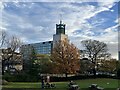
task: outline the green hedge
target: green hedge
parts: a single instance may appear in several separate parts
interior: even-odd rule
[[[11,82],[36,82],[41,81],[41,80],[40,76],[29,75],[27,74],[22,73],[22,74],[13,75],[7,74],[6,73],[3,77],[4,80]],[[80,76],[75,76],[69,77],[65,78],[67,77],[50,77],[50,80],[55,82],[58,81],[56,82],[61,81],[65,81],[76,80],[80,79],[78,80],[84,79],[88,79],[95,78],[92,74],[92,76],[86,75],[78,75]],[[117,78],[116,76],[102,75],[97,75],[96,78]]]
[[[33,76],[25,74],[11,75],[7,75],[9,74],[5,75],[1,78],[3,79],[10,82],[35,82],[40,81],[40,77],[38,76]]]

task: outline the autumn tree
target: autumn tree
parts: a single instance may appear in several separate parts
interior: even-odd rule
[[[55,43],[51,57],[52,57],[52,61],[55,65],[55,69],[56,73],[61,73],[66,75],[66,78],[68,74],[73,74],[77,73],[77,70],[78,72],[80,68],[80,64],[79,60],[80,62],[80,57],[79,50],[72,44],[71,44],[66,40],[61,40],[63,41],[59,41]]]
[[[85,47],[86,53],[87,54],[89,59],[92,63],[94,65],[93,68],[93,73],[96,77],[96,72],[98,65],[98,60],[103,59],[110,57],[110,53],[109,55],[107,45],[106,43],[95,40],[90,40],[92,39],[88,40],[84,40],[81,42],[84,47]]]

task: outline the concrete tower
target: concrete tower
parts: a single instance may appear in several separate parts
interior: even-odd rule
[[[65,33],[65,23],[64,25],[60,19],[60,23],[58,24],[56,24],[56,34],[53,35],[53,46],[54,48],[54,44],[59,41],[67,39],[65,40],[68,40],[68,37]]]

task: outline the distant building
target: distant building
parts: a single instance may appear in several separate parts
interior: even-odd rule
[[[30,44],[22,45],[21,50],[24,55],[25,55],[32,50],[31,49],[31,48],[35,48],[33,49],[35,50],[37,54],[51,54],[51,52],[53,45],[53,41],[45,41],[47,42],[34,43]]]
[[[30,62],[31,58],[32,57],[30,57],[33,50],[34,48],[35,53],[38,54],[45,54],[50,55],[52,50],[53,42],[52,41],[48,41],[46,42],[35,43],[24,45],[22,45],[21,50],[22,57],[23,61],[23,69],[28,69],[29,67]]]
[[[33,48],[37,54],[45,54],[50,55],[52,52],[52,50],[56,42],[58,42],[58,41],[67,39],[68,41],[68,37],[65,33],[65,24],[62,23],[62,21],[60,21],[60,24],[56,24],[56,34],[53,35],[53,41],[48,41],[44,42],[34,43],[30,44],[22,45],[21,50],[23,61],[23,68],[25,69],[26,68],[27,69],[28,68],[27,65],[29,63],[30,57],[29,58],[31,51],[32,53]]]
[[[68,40],[68,37],[65,33],[65,24],[62,24],[62,21],[60,21],[60,24],[56,24],[56,34],[53,35],[53,46],[54,48],[54,44],[57,42],[61,40],[66,40],[64,39]]]
[[[11,73],[15,73],[16,71],[20,71],[24,68],[22,67],[23,65],[22,58],[21,54],[16,52],[12,53],[10,52],[12,52],[11,49],[12,48],[7,48],[9,49],[1,49],[1,53],[2,59],[1,58],[2,62],[2,68],[3,72],[7,71],[8,69]]]

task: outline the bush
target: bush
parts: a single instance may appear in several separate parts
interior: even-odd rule
[[[63,81],[77,80],[88,79],[90,79],[95,78],[94,75],[89,76],[91,75],[79,75],[77,76],[73,76],[65,78],[67,77],[50,77],[50,81],[56,82]],[[115,76],[105,75],[96,75],[96,78],[111,78],[115,78]]]
[[[40,81],[39,76],[32,76],[27,74],[21,73],[23,74],[18,74],[14,75],[6,74],[2,77],[3,79],[8,81],[9,82],[35,82]]]
[[[9,82],[36,82],[41,81],[41,77],[40,76],[36,76],[25,74],[27,73],[22,73],[14,75],[11,75],[7,73],[3,76],[3,79]],[[80,75],[76,76],[73,76],[65,78],[67,77],[50,77],[50,81],[54,82],[53,81],[55,82],[64,81],[76,80],[80,79],[78,80],[84,79],[88,79],[95,78],[94,75]],[[105,75],[96,75],[96,78],[117,78],[115,76]]]

